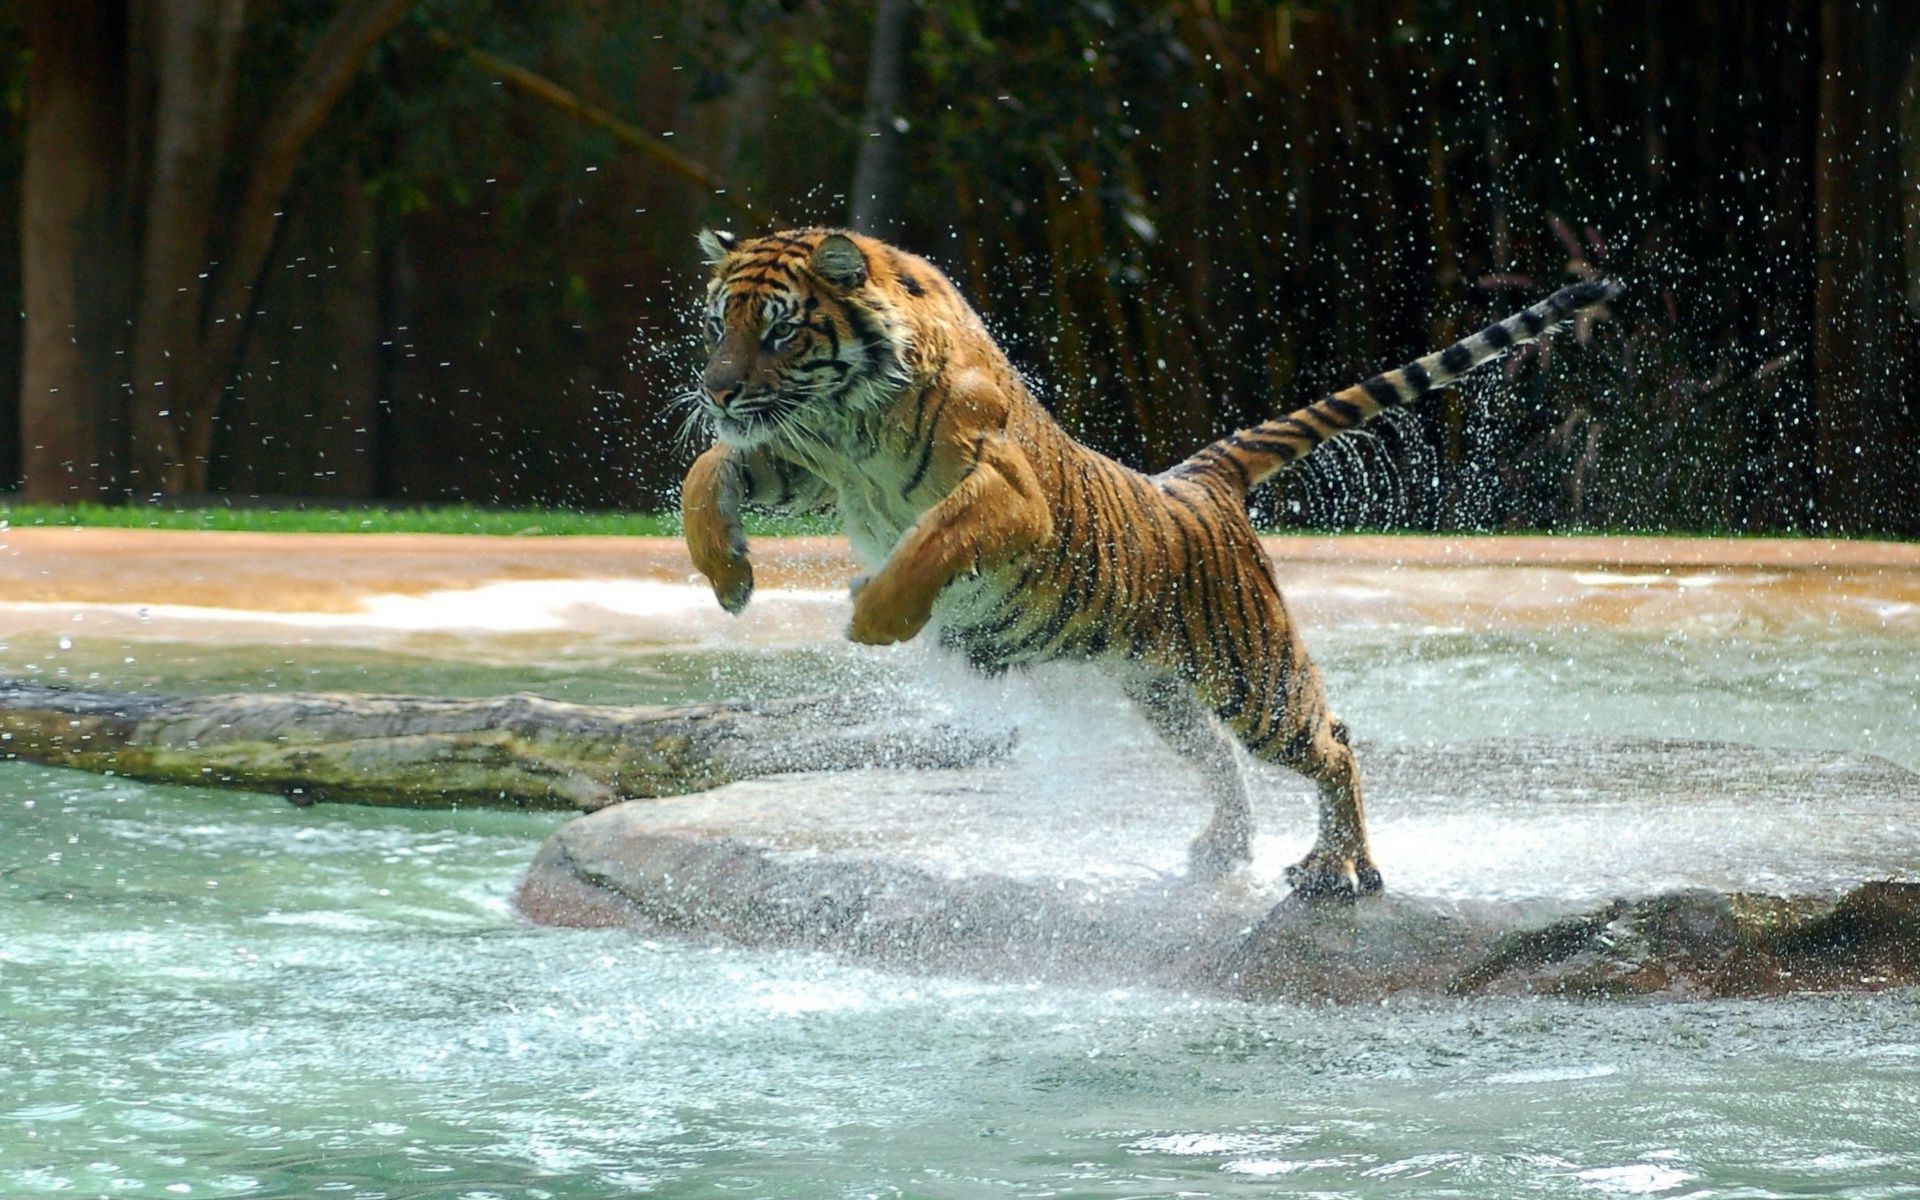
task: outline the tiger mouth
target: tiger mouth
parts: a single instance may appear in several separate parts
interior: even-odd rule
[[[744,402],[737,402],[724,410],[709,408],[708,417],[716,435],[727,443],[744,448],[748,448],[771,439],[781,428],[780,414],[787,409],[779,403],[778,396]]]
[[[776,429],[770,421],[748,417],[744,419],[729,413],[713,413],[708,416],[714,433],[719,440],[742,449],[750,448],[770,439]]]

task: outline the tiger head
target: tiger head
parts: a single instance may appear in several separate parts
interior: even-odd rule
[[[706,292],[704,318],[709,357],[698,394],[699,409],[721,441],[744,449],[770,442],[835,442],[855,417],[883,406],[903,385],[908,337],[883,279],[875,280],[872,262],[888,250],[883,244],[841,232],[802,229],[748,240],[720,231],[702,231],[699,241],[714,272]]]

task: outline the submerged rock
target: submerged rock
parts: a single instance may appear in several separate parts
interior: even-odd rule
[[[900,970],[1174,988],[1251,999],[1372,1000],[1395,994],[1698,998],[1900,986],[1920,982],[1920,883],[1860,880],[1920,869],[1920,777],[1874,758],[1717,744],[1530,740],[1425,750],[1372,748],[1367,754],[1388,895],[1352,905],[1311,904],[1286,895],[1278,872],[1310,839],[1310,805],[1289,803],[1277,835],[1261,839],[1254,868],[1220,885],[1191,885],[1176,868],[1200,813],[1168,793],[1165,770],[1150,787],[1124,758],[1081,789],[1062,790],[1058,770],[1026,761],[939,771],[879,771],[760,779],[695,797],[618,805],[568,823],[547,841],[515,896],[521,912],[540,924],[622,926],[751,945],[808,949]],[[1541,850],[1540,829],[1560,829],[1571,844]]]
[[[1871,990],[1920,982],[1920,883],[1881,879],[1861,884],[1839,898],[1714,892],[1700,888],[1613,903],[1564,925],[1561,935],[1544,946],[1524,932],[1506,936],[1488,955],[1449,984],[1451,992],[1547,992],[1580,997],[1663,996],[1677,998],[1772,995],[1802,991]]]

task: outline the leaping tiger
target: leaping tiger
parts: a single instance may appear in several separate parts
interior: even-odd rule
[[[710,351],[698,403],[718,440],[693,463],[683,486],[684,529],[693,560],[729,613],[741,611],[754,580],[738,514],[744,504],[789,511],[833,507],[868,574],[854,581],[850,638],[873,645],[910,640],[932,621],[943,639],[986,670],[1069,658],[1118,663],[1124,685],[1165,740],[1202,764],[1214,812],[1189,852],[1195,877],[1218,876],[1250,861],[1251,822],[1246,786],[1227,732],[1259,758],[1301,771],[1319,785],[1318,840],[1286,877],[1300,895],[1355,897],[1383,886],[1369,850],[1360,778],[1344,725],[1335,719],[1245,509],[1248,490],[1329,439],[1433,390],[1615,294],[1611,282],[1580,282],[1443,350],[1218,441],[1156,476],[1141,475],[1074,441],[1039,404],[977,315],[943,273],[922,258],[856,233],[806,228],[750,239],[713,231],[700,236],[712,272],[704,312]]]

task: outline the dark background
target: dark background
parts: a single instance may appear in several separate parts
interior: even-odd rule
[[[1602,528],[1920,534],[1920,5],[1853,0],[1249,3],[1244,0],[1050,0],[1032,3],[529,0],[34,0],[0,8],[0,210],[22,238],[0,240],[0,294],[23,318],[0,328],[0,482],[39,500],[293,497],[639,508],[668,503],[688,453],[665,409],[696,375],[697,228],[854,223],[926,254],[953,274],[1071,430],[1136,466],[1161,468],[1214,436],[1448,341],[1574,277],[1603,272],[1627,283],[1613,319],[1516,360],[1320,456],[1262,503],[1282,524],[1426,528]]]

